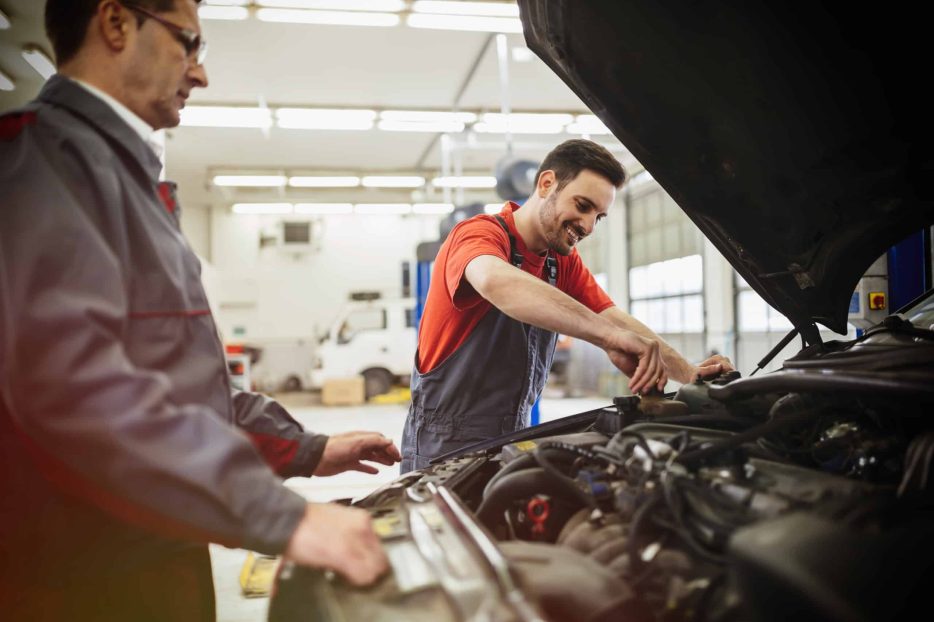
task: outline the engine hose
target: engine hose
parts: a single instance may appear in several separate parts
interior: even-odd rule
[[[712,414],[696,414],[692,415],[680,415],[674,416],[656,417],[651,420],[651,423],[659,423],[677,425],[699,425],[722,424],[726,426],[746,428],[756,421],[746,418],[728,415]]]
[[[930,364],[934,359],[934,347],[927,345],[908,347],[894,347],[887,346],[884,350],[880,347],[878,352],[862,352],[858,353],[846,352],[829,354],[819,358],[798,360],[786,360],[783,364],[784,369],[808,369],[812,368],[831,369],[858,368],[864,370],[876,370],[890,368],[914,367],[925,364]]]
[[[574,479],[563,472],[553,464],[548,456],[549,453],[564,453],[582,457],[595,461],[600,459],[598,455],[586,449],[565,443],[555,442],[547,442],[540,445],[533,453],[534,458],[540,467],[551,474],[555,477],[564,479],[576,486]]]
[[[531,468],[509,474],[498,481],[496,485],[484,498],[477,511],[477,516],[480,522],[488,526],[494,524],[517,499],[523,499],[538,494],[542,494],[568,501],[573,505],[591,507],[595,505],[594,500],[566,478],[556,478],[541,468]]]
[[[574,454],[592,460],[605,460],[607,459],[586,448],[568,443],[553,441],[547,441],[540,444],[537,449],[536,453],[543,451],[552,449]]]
[[[611,439],[607,445],[607,449],[611,452],[620,453],[624,448],[619,447],[622,443],[622,438],[632,438],[643,450],[652,461],[657,460],[654,452],[650,447],[644,435],[637,432],[624,429],[616,433]]]
[[[798,394],[789,394],[781,398],[773,404],[769,414],[770,420],[764,423],[702,448],[682,453],[675,460],[688,467],[695,466],[704,460],[727,451],[764,436],[814,418],[826,412],[823,408],[808,401],[804,407],[798,405],[805,400]]]
[[[662,495],[656,492],[653,496],[643,502],[641,506],[635,512],[630,522],[627,544],[630,572],[634,575],[645,566],[640,554],[639,547],[639,535],[647,516],[662,502]]]
[[[522,470],[535,467],[538,463],[534,452],[529,452],[522,455],[514,459],[499,470],[488,482],[484,488],[483,497],[485,498],[500,479],[511,473]],[[546,442],[539,446],[535,452],[541,451],[560,450],[566,447],[573,447],[566,444]]]
[[[488,482],[484,488],[483,495],[484,500],[488,496],[498,481],[511,473],[525,469],[534,468],[537,463],[533,454],[527,453],[516,458],[501,468]]]
[[[726,402],[733,399],[744,398],[770,392],[831,392],[844,391],[856,393],[870,393],[874,395],[915,393],[924,396],[934,396],[934,378],[917,375],[911,379],[905,379],[906,373],[864,373],[856,371],[841,372],[821,369],[823,370],[811,372],[800,370],[777,372],[764,376],[736,380],[722,386],[710,386],[708,393],[711,398]]]
[[[678,537],[696,553],[709,561],[720,564],[726,563],[725,557],[708,549],[704,544],[699,541],[686,518],[684,504],[685,500],[676,488],[675,480],[663,477],[662,482],[664,500],[675,523],[669,526]]]

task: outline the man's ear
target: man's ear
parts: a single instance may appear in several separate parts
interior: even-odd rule
[[[130,29],[129,21],[134,18],[131,12],[115,0],[104,0],[98,4],[97,11],[93,19],[104,43],[111,51],[118,52],[123,50],[127,46]]]
[[[545,198],[554,186],[555,186],[556,180],[555,174],[553,170],[546,170],[541,172],[536,183],[536,192],[540,198]]]

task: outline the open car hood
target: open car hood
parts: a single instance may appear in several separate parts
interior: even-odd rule
[[[754,6],[747,3],[667,3],[613,0],[518,0],[527,43],[607,125],[750,284],[769,303],[802,329],[816,322],[845,333],[849,299],[868,266],[891,245],[934,220],[932,114],[910,65],[929,55],[925,19],[898,11],[860,11],[847,4],[838,7]]]

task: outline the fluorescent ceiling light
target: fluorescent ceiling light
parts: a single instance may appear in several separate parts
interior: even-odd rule
[[[384,110],[380,114],[380,119],[393,121],[416,122],[446,122],[451,121],[465,123],[471,123],[477,120],[477,115],[470,112],[433,111]]]
[[[256,11],[256,16],[260,21],[271,22],[335,25],[389,27],[398,25],[400,21],[399,15],[392,13],[375,13],[344,11],[319,11],[296,9],[275,9],[261,8]]]
[[[476,114],[467,112],[439,111],[422,111],[388,110],[380,113],[381,122],[377,125],[380,130],[393,131],[425,132],[440,133],[458,133],[464,131],[465,123],[476,121]]]
[[[36,46],[32,45],[28,45],[23,48],[22,56],[30,66],[46,80],[56,73],[56,68],[50,58]]]
[[[8,16],[0,9],[0,30],[6,30],[10,28],[11,24]]]
[[[207,5],[228,6],[245,6],[249,5],[252,0],[205,0]]]
[[[514,62],[523,63],[532,61],[536,56],[529,48],[522,46],[516,46],[511,49],[511,57]]]
[[[484,205],[484,213],[491,215],[500,213],[502,211],[504,204],[502,203],[493,203]]]
[[[594,115],[578,115],[575,122],[566,126],[566,131],[570,133],[581,134],[611,134],[610,130],[606,127],[600,119]]]
[[[573,116],[569,114],[557,113],[518,113],[507,115],[499,113],[487,113],[482,116],[482,121],[474,125],[473,129],[479,133],[506,133],[507,129],[510,133],[545,134],[554,134],[562,132],[566,125],[573,122]]]
[[[378,123],[378,129],[385,131],[412,132],[449,133],[458,133],[463,131],[465,127],[464,122],[452,121],[446,121],[424,122],[383,120]]]
[[[258,0],[256,4],[263,7],[301,9],[311,9],[343,11],[397,12],[405,9],[405,2],[401,0]]]
[[[520,125],[529,124],[546,124],[565,125],[574,121],[573,115],[565,113],[513,113],[508,115],[500,113],[486,113],[482,115],[482,122],[496,124],[505,124],[507,120],[512,124]]]
[[[421,13],[487,16],[512,17],[519,17],[518,5],[514,3],[498,2],[483,2],[440,0],[416,0],[412,7],[413,11]]]
[[[409,214],[412,210],[412,206],[408,204],[380,203],[381,204],[374,203],[370,204],[356,204],[353,211],[358,214],[369,214],[398,215]]]
[[[201,5],[198,10],[199,18],[209,20],[246,20],[249,16],[249,11],[246,7],[240,6],[223,6]]]
[[[357,187],[360,183],[360,178],[356,176],[293,176],[289,178],[288,183],[290,187],[305,188],[320,188]]]
[[[362,182],[364,187],[377,188],[416,188],[425,185],[425,178],[420,176],[364,176]]]
[[[449,203],[439,203],[435,204],[423,203],[413,205],[413,213],[430,215],[437,214],[451,214],[454,210],[454,205]]]
[[[443,176],[432,179],[432,185],[441,188],[492,188],[496,186],[496,178],[492,176]]]
[[[276,111],[277,123],[280,128],[297,129],[363,130],[371,129],[377,112],[370,110],[319,109],[282,108]]]
[[[289,203],[240,203],[232,205],[232,211],[236,214],[269,215],[283,215],[293,213],[293,205]]]
[[[298,214],[329,215],[351,214],[353,211],[353,205],[348,203],[327,204],[323,203],[303,203],[295,205],[294,212]]]
[[[573,123],[566,126],[565,131],[570,134],[589,135],[605,135],[612,134],[608,128],[578,123]]]
[[[288,178],[282,175],[217,175],[212,179],[214,186],[237,187],[284,187]]]
[[[265,108],[206,106],[189,106],[181,110],[181,125],[186,126],[212,127],[253,128],[266,129],[272,127],[272,119],[271,112]]]
[[[0,72],[0,90],[5,91],[12,91],[15,89],[15,85],[12,79],[8,75],[1,71]]]
[[[564,131],[564,126],[551,124],[525,124],[521,125],[510,125],[508,132],[514,134],[558,134]],[[480,122],[473,125],[472,129],[478,133],[487,134],[503,134],[507,133],[507,128],[505,124],[493,124]]]
[[[522,22],[517,18],[464,16],[458,15],[442,15],[418,13],[413,13],[407,16],[406,25],[415,28],[487,32],[506,33],[522,33]]]

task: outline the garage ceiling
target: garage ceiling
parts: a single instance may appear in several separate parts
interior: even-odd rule
[[[387,28],[264,22],[256,19],[254,10],[245,21],[202,20],[203,32],[211,48],[206,64],[211,86],[194,92],[188,106],[207,105],[411,110],[463,110],[477,113],[500,112],[503,101],[495,33],[412,28],[404,23],[412,4],[406,1],[400,14],[403,23]],[[304,190],[215,188],[210,183],[212,172],[233,170],[297,172],[304,175],[371,172],[418,173],[430,179],[443,168],[442,141],[438,134],[422,132],[361,131],[211,128],[182,126],[167,133],[167,176],[179,182],[186,207],[220,207],[235,201],[280,200],[336,202],[443,200],[441,195],[430,187],[412,196],[412,190]],[[0,108],[7,109],[33,97],[43,81],[24,61],[20,53],[24,44],[35,43],[52,52],[42,30],[43,2],[35,0],[0,0],[0,8],[10,19],[12,28],[0,31],[0,67],[18,86],[13,92],[0,92]],[[579,99],[536,57],[526,62],[513,61],[510,53],[508,100],[513,112],[589,112]],[[448,161],[468,173],[489,175],[507,151],[503,134],[478,134],[469,129],[449,137]],[[548,149],[571,134],[535,135],[515,135],[514,155],[539,161]],[[612,149],[627,164],[632,158],[611,135],[593,137]],[[456,199],[494,201],[493,191],[470,191]],[[507,34],[508,49],[525,47],[522,34]]]

